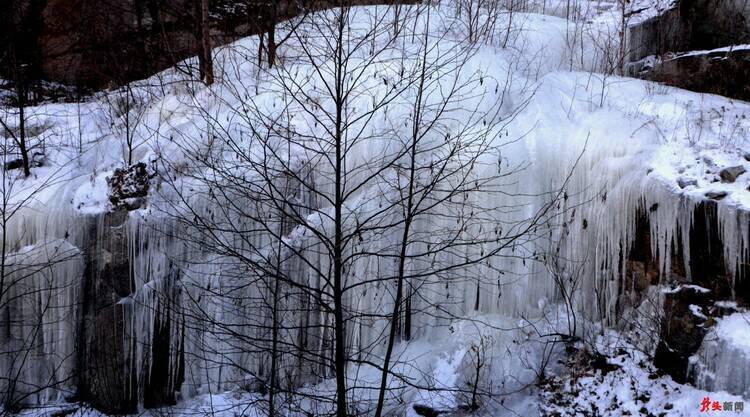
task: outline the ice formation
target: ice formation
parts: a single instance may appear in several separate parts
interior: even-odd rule
[[[709,333],[704,340],[700,349],[691,359],[691,372],[699,388],[711,391],[724,391],[747,398],[750,394],[750,316],[746,313],[735,313],[717,320],[718,324],[712,327]]]
[[[691,133],[677,109],[688,111],[698,96],[686,93],[645,102],[650,84],[583,73],[530,74],[531,62],[567,68],[568,56],[537,55],[536,50],[519,57],[482,47],[455,75],[447,76],[459,53],[446,38],[441,48],[430,49],[427,58],[445,61],[427,95],[428,118],[438,113],[441,90],[456,80],[461,86],[444,121],[419,144],[417,182],[433,179],[432,162],[441,160],[457,171],[439,181],[462,191],[431,205],[410,224],[404,307],[398,316],[399,334],[412,341],[399,346],[393,366],[415,376],[408,345],[452,336],[455,324],[468,317],[506,317],[507,333],[495,325],[486,330],[507,335],[493,339],[493,355],[499,356],[523,334],[524,322],[550,313],[548,302],[563,302],[550,265],[569,291],[572,312],[615,325],[619,308],[632,290],[625,287],[625,257],[631,250],[639,217],[648,216],[653,254],[659,259],[662,275],[668,277],[674,253],[681,250],[688,274],[690,227],[702,194],[679,193],[672,179],[674,166],[655,165],[655,157],[675,150],[660,136],[662,129]],[[213,91],[183,81],[152,99],[137,133],[145,145],[135,152],[159,173],[147,206],[128,214],[120,244],[126,245],[129,294],[118,300],[125,322],[123,387],[135,379],[136,399],[142,403],[157,353],[168,362],[168,384],[186,397],[227,389],[268,377],[272,360],[276,360],[280,386],[302,386],[331,376],[333,318],[329,247],[335,215],[330,152],[312,138],[327,137],[319,121],[332,103],[323,90],[324,80],[309,66],[295,64],[275,75],[258,75],[243,54],[258,47],[252,38],[220,51],[216,61],[226,64],[225,79]],[[4,335],[4,352],[21,342],[38,346],[33,361],[19,362],[11,355],[2,358],[1,374],[24,373],[23,380],[40,385],[52,379],[56,388],[36,393],[29,385],[15,388],[42,403],[76,390],[73,375],[84,258],[113,256],[100,247],[87,255],[81,250],[113,237],[101,184],[117,158],[105,151],[116,139],[107,135],[98,149],[85,155],[99,170],[88,179],[73,175],[27,206],[4,229],[15,247],[5,263],[16,270],[45,263],[50,265],[27,275],[12,291],[3,294],[2,309],[13,324]],[[361,185],[341,206],[342,227],[351,239],[345,250],[343,301],[347,315],[346,343],[352,353],[351,383],[374,376],[366,363],[381,361],[399,273],[396,255],[404,233],[400,197],[406,178],[400,170],[377,165],[398,150],[408,133],[413,87],[370,115],[373,102],[388,97],[404,70],[395,64],[421,50],[417,41],[366,72],[350,104],[351,116],[367,115],[349,127],[368,139],[347,143],[347,181]],[[750,235],[748,214],[737,204],[718,204],[718,217],[726,267],[739,280],[737,267],[747,261]],[[278,81],[291,76],[321,101],[302,109]],[[253,120],[253,110],[287,121],[255,136],[268,120]],[[464,372],[463,356],[445,353],[443,364],[454,372]],[[497,360],[497,374],[512,375],[525,364]],[[352,21],[365,27],[375,9],[361,8]],[[441,385],[458,383],[458,379],[435,370]],[[748,386],[747,374],[742,380],[727,375],[729,384]],[[738,114],[748,108],[715,99]],[[519,44],[540,43],[531,30]],[[281,129],[300,138],[292,143],[277,134]],[[538,26],[548,24],[531,14],[527,19]],[[572,69],[586,70],[595,64],[586,61]],[[167,334],[166,343],[156,345],[157,334]],[[445,159],[452,145],[463,151]],[[483,339],[473,334],[464,349]],[[273,344],[281,346],[275,358],[270,357]],[[553,30],[567,30],[555,19]],[[462,147],[462,140],[483,145]],[[469,170],[461,162],[475,158]],[[62,261],[60,250],[71,255]]]
[[[0,357],[0,368],[3,372],[0,384],[4,401],[11,398],[39,404],[63,400],[69,382],[76,374],[76,335],[79,318],[78,303],[80,297],[83,266],[80,251],[66,240],[53,240],[22,247],[16,252],[6,254],[2,267],[4,274],[2,299],[3,329],[0,343],[3,347],[3,353]]]

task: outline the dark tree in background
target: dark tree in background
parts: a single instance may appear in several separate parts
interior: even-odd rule
[[[0,78],[7,78],[7,83],[2,88],[10,92],[9,105],[17,109],[15,116],[17,123],[10,124],[8,119],[0,118],[0,127],[5,135],[12,137],[20,157],[20,163],[26,177],[30,175],[31,160],[26,136],[26,113],[25,108],[30,104],[34,104],[37,100],[32,87],[41,78],[39,50],[37,44],[41,27],[41,13],[45,2],[38,0],[10,0],[0,5],[0,58]]]

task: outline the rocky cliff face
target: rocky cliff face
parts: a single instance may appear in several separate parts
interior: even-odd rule
[[[747,44],[750,40],[750,3],[743,0],[680,0],[673,8],[657,16],[632,26],[628,31],[629,59],[637,64],[629,66],[630,75],[639,76],[643,78],[694,91],[717,94],[750,101],[746,80],[750,71],[750,55],[744,47],[737,50],[729,46]],[[647,62],[637,62],[648,56],[658,57]],[[687,51],[701,51],[692,53]]]
[[[135,412],[140,406],[153,407],[174,403],[178,397],[185,377],[186,358],[182,353],[184,341],[170,339],[176,333],[172,331],[180,306],[163,304],[181,299],[179,293],[159,298],[148,325],[152,327],[150,341],[142,346],[133,345],[132,322],[137,297],[132,270],[135,259],[145,255],[131,250],[144,250],[154,242],[132,242],[138,235],[127,230],[134,225],[128,222],[129,213],[123,208],[112,212],[91,217],[85,238],[82,312],[78,330],[79,344],[77,355],[78,398],[87,401],[100,410],[112,414]],[[659,285],[664,295],[659,325],[661,329],[654,359],[656,366],[679,382],[690,382],[695,376],[689,374],[691,356],[695,355],[716,318],[723,316],[728,311],[715,307],[722,301],[731,300],[741,307],[750,305],[750,283],[746,278],[750,272],[748,264],[737,265],[734,272],[727,264],[724,254],[731,243],[723,243],[717,202],[707,201],[695,205],[687,236],[678,236],[670,243],[654,241],[652,219],[658,215],[659,206],[645,207],[635,226],[634,241],[627,255],[622,260],[625,264],[625,276],[618,300],[618,310],[635,307],[646,299],[649,289]],[[739,234],[750,233],[750,224],[739,222],[746,230],[736,230]],[[662,269],[664,256],[670,258],[667,271]],[[179,282],[179,277],[165,277],[164,282]],[[161,292],[179,291],[175,288],[162,288]],[[668,253],[660,253],[656,248],[668,248]]]
[[[688,236],[677,236],[674,242],[668,245],[669,253],[653,252],[652,248],[661,246],[663,242],[654,242],[651,232],[650,215],[644,211],[637,221],[634,243],[626,260],[624,289],[631,293],[620,297],[619,307],[623,309],[628,306],[642,303],[651,285],[661,285],[663,297],[662,311],[658,325],[660,332],[654,358],[656,367],[668,374],[676,381],[681,383],[692,382],[690,373],[690,359],[699,349],[707,333],[717,318],[732,311],[716,307],[730,301],[741,306],[748,306],[750,302],[750,284],[746,278],[750,272],[750,266],[745,264],[737,265],[735,271],[728,267],[724,256],[728,243],[723,242],[717,202],[708,200],[696,205],[693,211],[690,228],[684,229]],[[661,270],[660,265],[664,264],[663,257],[668,257],[669,270]],[[750,225],[743,223],[744,230],[737,230],[739,234],[750,232]],[[659,210],[657,206],[647,209],[654,214]]]
[[[750,85],[746,82],[750,77],[750,49],[739,49],[721,48],[716,50],[682,55],[659,63],[643,74],[644,78],[689,90],[710,93],[750,101]]]
[[[637,61],[649,55],[660,55],[670,52],[711,49],[750,42],[750,3],[743,0],[678,0],[674,7],[656,16],[631,26],[628,35],[628,48],[630,61]]]

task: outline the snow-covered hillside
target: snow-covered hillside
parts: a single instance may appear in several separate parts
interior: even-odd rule
[[[627,258],[638,238],[637,224],[645,218],[660,286],[674,285],[676,268],[691,282],[690,241],[697,207],[715,201],[726,275],[740,283],[750,244],[750,104],[610,74],[618,32],[616,10],[610,2],[588,2],[586,11],[565,20],[560,1],[500,16],[491,25],[484,14],[474,24],[448,4],[405,6],[398,30],[391,9],[378,5],[322,12],[279,28],[278,62],[272,69],[257,67],[258,37],[246,38],[215,50],[216,84],[206,87],[187,72],[193,61],[116,90],[99,92],[82,103],[50,103],[27,109],[26,121],[39,164],[26,179],[20,170],[3,170],[5,208],[3,231],[13,283],[1,307],[11,314],[0,369],[3,375],[22,374],[24,382],[11,388],[50,415],[73,411],[65,402],[79,388],[80,344],[97,339],[96,327],[117,330],[110,356],[117,357],[115,381],[140,408],[157,382],[173,391],[177,405],[148,412],[180,414],[267,415],[267,388],[255,389],[272,369],[278,369],[277,415],[321,415],[332,411],[338,386],[331,365],[338,319],[335,306],[344,305],[347,393],[353,413],[367,414],[376,407],[391,326],[395,326],[384,412],[413,417],[421,407],[452,413],[466,413],[478,395],[485,415],[637,415],[697,415],[703,396],[734,403],[749,399],[748,373],[717,383],[720,366],[749,367],[746,312],[718,319],[719,341],[707,340],[696,357],[699,387],[684,386],[657,372],[649,362],[658,344],[663,291],[636,291]],[[603,354],[607,372],[571,363],[571,350]],[[111,181],[141,162],[130,174],[140,179],[112,191]],[[19,125],[15,112],[0,113],[10,126]],[[84,305],[112,298],[113,304],[88,310]],[[474,38],[467,34],[478,25],[489,29]],[[23,349],[34,350],[31,358],[17,358]],[[10,393],[9,378],[0,383]]]

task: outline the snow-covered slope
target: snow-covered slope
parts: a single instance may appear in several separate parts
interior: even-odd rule
[[[649,207],[653,253],[666,254],[689,238],[694,206],[710,196],[718,200],[726,264],[731,272],[747,259],[750,174],[741,174],[731,181],[721,178],[722,169],[739,166],[750,170],[749,104],[720,97],[686,92],[643,81],[598,73],[607,64],[602,48],[612,43],[613,22],[603,17],[575,24],[558,17],[526,13],[503,15],[497,28],[513,27],[467,48],[463,22],[448,7],[438,7],[414,17],[413,26],[391,45],[387,32],[367,39],[373,46],[355,52],[351,100],[347,103],[352,132],[363,132],[346,162],[356,180],[372,173],[409,129],[415,92],[411,87],[395,94],[409,75],[417,73],[420,53],[437,66],[427,103],[449,102],[438,129],[427,138],[432,145],[458,131],[469,137],[488,136],[471,178],[491,178],[497,193],[467,193],[466,198],[487,216],[473,222],[478,240],[502,225],[527,224],[542,211],[545,222],[518,243],[481,264],[459,271],[470,280],[431,275],[416,285],[424,292],[416,309],[445,302],[446,316],[415,313],[413,342],[398,344],[395,367],[410,378],[408,384],[395,381],[391,407],[422,403],[451,409],[465,402],[454,395],[471,375],[471,354],[485,344],[491,364],[486,374],[490,391],[510,395],[539,378],[533,371],[548,353],[540,333],[555,332],[569,318],[552,305],[560,300],[545,257],[558,256],[563,269],[581,265],[581,279],[571,307],[587,319],[614,323],[624,280],[623,256],[633,245],[636,220]],[[12,205],[21,208],[5,227],[18,257],[32,246],[58,237],[80,246],[90,235],[84,216],[101,218],[112,209],[107,181],[117,169],[143,161],[153,176],[148,200],[128,217],[131,294],[119,301],[130,326],[127,353],[138,369],[149,366],[154,327],[164,296],[187,307],[182,329],[172,322],[172,344],[185,337],[188,358],[181,395],[211,402],[190,405],[203,412],[212,407],[215,391],[236,388],[248,373],[260,373],[268,361],[268,353],[242,354],[229,333],[251,338],[247,317],[267,312],[251,305],[243,317],[222,297],[266,295],[226,269],[227,254],[201,250],[179,239],[179,223],[193,213],[220,217],[223,206],[210,186],[219,168],[239,178],[284,159],[292,167],[305,167],[322,152],[332,100],[325,88],[335,72],[329,59],[310,65],[314,52],[327,48],[325,35],[313,24],[299,27],[304,36],[291,36],[279,50],[279,62],[273,70],[259,70],[255,64],[258,38],[248,38],[216,50],[217,84],[207,88],[179,70],[169,70],[119,91],[103,92],[80,104],[48,104],[29,109],[28,124],[38,130],[32,141],[44,150],[45,162],[28,178],[7,170],[5,179]],[[350,304],[359,312],[384,315],[393,307],[392,294],[373,283],[357,285],[359,279],[391,274],[394,268],[364,256],[352,264]],[[374,212],[400,177],[395,172],[351,195],[343,208],[356,222]],[[65,343],[71,323],[54,319],[44,324],[44,334],[59,343],[57,352],[41,352],[37,361],[68,376],[75,347]],[[322,204],[282,238],[289,244],[316,248],[308,232],[326,233],[332,207]],[[270,157],[252,139],[268,120],[283,120],[282,130],[303,139]],[[357,347],[374,345],[387,328],[383,318],[349,328],[348,341]],[[370,399],[379,374],[365,363],[350,368],[356,398]],[[348,15],[352,33],[361,35],[386,14],[383,8],[362,7]],[[331,396],[332,381],[300,366],[289,373],[307,389]],[[444,210],[413,229],[421,237],[450,229]],[[285,317],[289,340],[296,340],[308,316],[297,312]],[[360,243],[363,252],[381,250],[394,236],[371,234]],[[71,388],[63,382],[61,388],[37,396],[40,402],[60,400]],[[312,279],[314,267],[293,263],[295,278]],[[181,269],[184,292],[173,293],[173,269]],[[21,320],[33,321],[38,309],[16,309]],[[229,393],[214,406],[237,411]],[[258,232],[252,243],[262,248],[274,239]],[[456,264],[460,258],[448,252],[432,262]],[[470,246],[467,256],[494,249],[490,244]],[[322,179],[331,173],[324,164],[310,172]],[[671,256],[661,256],[661,271],[670,271]],[[373,63],[366,51],[386,47]],[[310,411],[326,405],[304,403],[300,408]],[[467,318],[489,324],[478,330]],[[390,104],[368,113],[383,98]],[[32,295],[19,301],[39,306]],[[383,348],[377,344],[368,353],[378,356]],[[322,11],[313,22],[333,18]],[[316,102],[294,101],[303,94]],[[237,404],[253,401],[243,393]],[[235,157],[244,149],[250,158]],[[123,99],[131,110],[123,115]],[[321,195],[331,195],[322,183]],[[230,330],[215,324],[226,321]],[[248,220],[228,217],[239,224]]]

